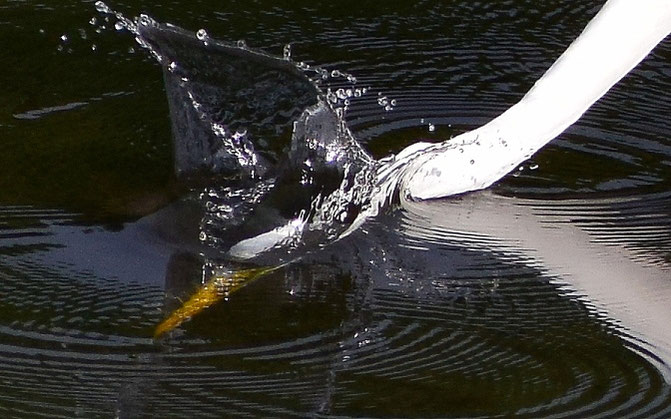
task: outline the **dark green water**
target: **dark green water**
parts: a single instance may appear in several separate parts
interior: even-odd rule
[[[667,117],[671,98],[671,43],[664,43],[576,124],[513,174],[488,191],[404,208],[370,221],[351,236],[259,280],[192,319],[160,341],[151,338],[156,325],[197,287],[207,267],[194,225],[202,214],[193,209],[193,193],[174,179],[169,115],[160,67],[130,37],[96,12],[92,1],[0,2],[0,265],[0,410],[4,417],[122,417],[165,416],[664,417],[671,416],[671,190],[671,125]],[[204,27],[212,37],[246,43],[281,56],[284,44],[291,43],[294,59],[352,73],[370,92],[352,104],[346,116],[354,133],[375,156],[384,156],[420,139],[444,139],[485,123],[518,100],[596,13],[601,1],[423,1],[401,5],[390,2],[108,2],[109,6],[129,17],[143,13],[194,31]],[[383,97],[397,101],[392,111],[379,104]]]

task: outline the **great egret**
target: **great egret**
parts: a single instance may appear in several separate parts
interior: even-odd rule
[[[488,124],[440,144],[416,143],[403,150],[397,155],[374,166],[375,187],[355,218],[336,238],[344,237],[380,210],[394,193],[399,192],[403,199],[422,200],[445,197],[486,188],[507,174],[579,119],[583,113],[642,60],[661,41],[671,32],[671,0],[608,0],[582,33],[520,101]],[[253,67],[233,67],[238,72],[264,71],[268,68],[290,76],[282,81],[305,110],[295,126],[314,136],[313,146],[336,149],[357,145],[348,130],[317,130],[326,126],[339,127],[328,107],[318,104],[305,108],[319,93],[302,84],[304,80],[287,62],[246,49],[238,50],[217,43],[201,33],[194,38],[170,26],[156,26],[140,21],[136,31],[163,59],[168,94],[177,100],[176,106],[171,107],[173,130],[187,135],[176,139],[177,169],[187,171],[203,163],[211,166],[211,156],[217,152],[217,140],[210,133],[222,126],[208,120],[209,127],[192,130],[202,119],[202,107],[210,105],[191,94],[201,90],[207,98],[216,97],[219,92],[210,92],[217,86],[206,86],[194,80],[189,91],[182,89],[182,76],[170,78],[180,48],[192,51],[204,44],[207,48],[200,53],[204,59],[215,53],[254,63]],[[282,246],[288,238],[300,237],[309,221],[304,214],[293,219],[284,220],[285,224],[240,240],[229,249],[228,255],[240,259],[253,258],[271,249]],[[274,103],[255,110],[253,115],[267,111],[272,115]],[[238,162],[248,162],[252,152],[238,157]],[[342,203],[350,191],[333,200]],[[193,103],[193,108],[180,106],[184,101]],[[294,120],[298,116],[293,107],[289,113]],[[309,138],[305,135],[293,137],[297,141]],[[200,59],[182,65],[198,65]],[[324,206],[324,196],[320,196],[318,204]],[[353,185],[351,178],[343,184]]]
[[[582,33],[520,101],[494,120],[483,126],[437,146],[419,143],[409,147],[400,154],[412,156],[412,162],[400,184],[403,195],[414,199],[427,199],[438,198],[486,188],[507,174],[575,122],[593,104],[633,68],[660,42],[671,32],[671,0],[608,0]]]
[[[660,42],[671,32],[671,2],[667,0],[646,0],[642,2],[627,0],[608,0],[582,33],[518,103],[484,126],[460,135],[441,144],[415,143],[377,168],[377,185],[369,200],[355,219],[338,237],[342,238],[355,230],[367,219],[376,215],[397,190],[403,201],[434,199],[487,188],[510,172],[579,119],[583,113],[641,61]],[[286,225],[237,243],[229,253],[235,257],[248,259],[277,246],[289,232],[295,235],[295,220]]]
[[[253,193],[254,199],[230,211],[236,217],[227,217],[237,226],[253,226],[230,248],[229,255],[236,258],[249,259],[287,242],[294,243],[307,231],[327,231],[327,241],[344,237],[377,213],[399,192],[402,199],[422,200],[443,197],[486,188],[504,176],[575,122],[585,111],[644,58],[671,30],[671,0],[608,0],[584,31],[520,101],[488,124],[439,144],[415,143],[391,158],[376,162],[364,151],[317,87],[288,59],[222,43],[209,38],[203,29],[195,35],[171,25],[160,25],[144,15],[135,23],[126,22],[163,65],[171,111],[178,173],[209,171],[216,173],[237,171],[268,180],[264,195]],[[243,120],[245,128],[272,119],[277,115],[288,115],[285,125],[293,122],[294,130],[287,163],[270,168],[263,160],[263,148],[231,127]],[[261,212],[264,202],[271,208],[263,213],[278,213],[276,204],[293,204],[278,217],[266,217],[263,225],[245,219],[248,215]],[[244,96],[237,95],[235,88],[253,82],[259,100],[250,109]],[[279,83],[270,84],[261,81],[269,71]],[[301,181],[297,192],[296,185],[302,177],[301,172],[318,181]],[[276,105],[290,101],[290,107],[278,113]],[[222,231],[230,226],[215,224]],[[223,121],[216,119],[223,115],[231,117]],[[330,176],[329,187],[323,180]]]

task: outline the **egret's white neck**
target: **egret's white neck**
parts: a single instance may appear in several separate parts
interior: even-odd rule
[[[602,9],[588,25],[583,32],[526,95],[521,101],[484,126],[461,135],[438,147],[425,147],[417,156],[401,187],[405,195],[417,199],[438,198],[488,187],[511,171],[571,125],[595,102],[642,60],[671,30],[671,0],[608,0]]]

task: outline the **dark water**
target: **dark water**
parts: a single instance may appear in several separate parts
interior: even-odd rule
[[[3,87],[0,115],[0,410],[7,417],[64,416],[232,416],[663,417],[671,415],[671,156],[669,113],[671,44],[664,43],[576,124],[514,173],[489,190],[429,203],[415,203],[372,220],[352,235],[272,273],[218,303],[158,341],[152,338],[156,325],[197,288],[207,267],[197,225],[202,215],[190,189],[174,178],[169,114],[160,67],[124,32],[118,32],[88,1],[47,2],[17,1],[0,4],[0,81]],[[442,140],[485,123],[519,99],[597,11],[601,2],[546,1],[422,2],[400,6],[391,2],[167,2],[163,4],[139,2],[108,3],[128,17],[143,12],[194,31],[204,27],[214,38],[239,40],[281,56],[284,45],[291,42],[294,59],[352,73],[370,92],[352,103],[346,115],[352,131],[378,158],[419,140]]]

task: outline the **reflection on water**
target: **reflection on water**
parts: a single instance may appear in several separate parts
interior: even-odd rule
[[[671,145],[667,118],[669,45],[664,44],[575,126],[492,190],[430,203],[404,203],[403,208],[372,220],[345,238],[266,275],[188,321],[162,339],[152,339],[156,325],[196,290],[221,252],[200,240],[202,213],[200,185],[190,192],[171,178],[167,153],[170,123],[158,68],[129,51],[128,37],[99,34],[95,56],[90,47],[97,26],[90,25],[91,7],[72,2],[53,12],[64,15],[67,28],[36,19],[35,40],[41,26],[53,42],[19,63],[27,75],[12,71],[7,95],[12,104],[0,107],[0,131],[6,140],[0,162],[0,411],[9,416],[119,416],[166,415],[303,416],[310,414],[357,416],[554,417],[668,417],[671,413],[671,314],[665,303],[671,299],[671,196],[668,191]],[[294,41],[291,53],[352,72],[372,92],[351,100],[347,116],[350,127],[376,156],[395,152],[416,139],[442,139],[483,123],[517,99],[589,19],[599,2],[538,4],[420,2],[415,6],[391,5],[345,18],[337,6],[310,3],[311,16],[271,6],[262,14],[234,1],[224,6],[192,5],[192,18],[168,7],[161,12],[171,21],[273,49]],[[21,13],[41,9],[29,3],[6,6],[9,24],[0,25],[3,38],[28,25]],[[45,71],[75,85],[46,81],[39,92],[20,80],[33,80],[44,55],[53,56]],[[57,50],[61,35],[68,31],[70,52]],[[268,145],[263,154],[271,168],[277,151]],[[333,91],[348,87],[346,77],[331,80]],[[388,112],[377,101],[383,96],[397,102]],[[75,78],[60,67],[82,69]],[[89,38],[80,38],[78,27],[85,26]],[[81,76],[94,66],[96,77]]]

